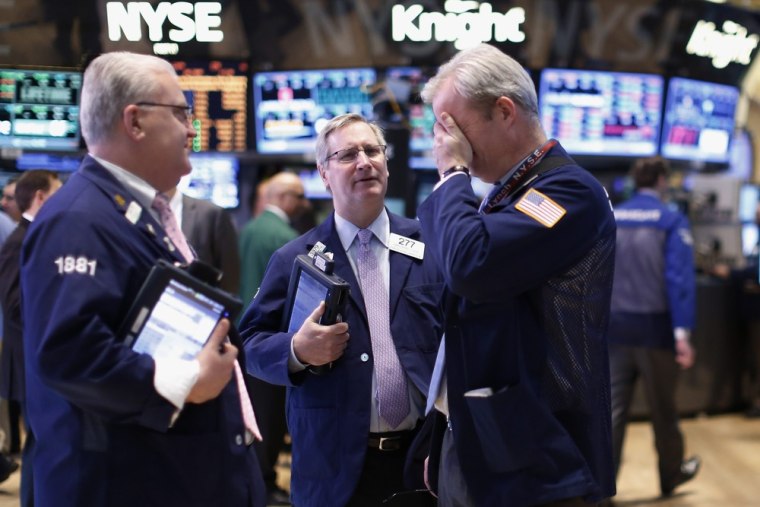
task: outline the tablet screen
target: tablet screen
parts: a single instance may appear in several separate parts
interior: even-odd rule
[[[189,360],[195,358],[210,336],[217,323],[225,312],[224,305],[214,301],[176,280],[172,279],[167,285],[138,335],[133,346],[133,350],[156,357],[179,358]]]
[[[299,329],[305,320],[326,297],[329,289],[314,278],[305,270],[300,270],[299,278],[291,313],[288,329],[288,332],[294,332]]]

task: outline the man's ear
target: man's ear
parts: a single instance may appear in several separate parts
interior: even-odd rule
[[[122,113],[122,125],[125,131],[130,138],[136,141],[144,137],[145,133],[142,124],[142,118],[139,106],[131,104],[126,106]]]
[[[498,118],[504,120],[512,122],[515,118],[516,106],[513,100],[505,96],[501,96],[496,100],[495,104],[495,108],[497,112]]]

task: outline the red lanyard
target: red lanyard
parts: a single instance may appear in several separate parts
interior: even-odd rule
[[[513,173],[501,186],[496,192],[492,192],[483,206],[481,206],[480,213],[485,214],[489,213],[493,208],[497,204],[519,186],[530,172],[557,143],[557,139],[551,139],[544,144],[532,153],[515,169]]]

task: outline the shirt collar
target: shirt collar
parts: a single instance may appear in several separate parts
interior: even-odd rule
[[[275,205],[271,204],[266,204],[264,209],[273,213],[279,217],[285,222],[289,224],[290,220],[287,214],[280,208]]]
[[[103,159],[90,154],[90,156],[103,166],[111,174],[146,208],[150,210],[157,191],[154,187],[136,175],[117,165]]]
[[[338,234],[342,245],[345,251],[349,250],[360,228],[336,213],[334,214],[336,230]],[[385,207],[378,216],[367,228],[371,230],[377,239],[387,248],[390,234],[390,224],[388,214]]]

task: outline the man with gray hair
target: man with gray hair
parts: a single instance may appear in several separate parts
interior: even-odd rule
[[[138,353],[123,341],[122,324],[151,268],[161,259],[173,263],[189,262],[194,257],[173,216],[166,195],[191,168],[187,155],[194,135],[190,110],[171,64],[156,57],[123,52],[100,55],[84,73],[80,119],[89,153],[63,188],[50,198],[32,223],[23,246],[21,272],[29,423],[38,442],[33,458],[35,504],[40,507],[98,505],[133,507],[138,505],[199,506],[221,505],[263,507],[263,485],[251,443],[257,432],[236,360],[239,348],[227,340],[230,322],[222,318],[199,354],[191,360]]]
[[[293,448],[291,491],[293,504],[302,507],[383,507],[389,498],[405,491],[404,476],[405,461],[414,457],[409,452],[424,412],[425,398],[441,331],[438,304],[443,286],[438,273],[426,254],[418,222],[389,213],[383,204],[389,175],[383,131],[357,114],[345,114],[331,119],[319,134],[316,151],[318,172],[331,195],[335,211],[320,225],[276,251],[269,262],[261,286],[241,321],[250,372],[265,381],[287,386],[287,416]],[[282,328],[290,275],[296,256],[315,251],[333,253],[334,273],[350,284],[350,294],[340,323],[320,325],[325,303],[313,308],[295,333]],[[428,506],[434,499],[424,490],[421,498],[402,494],[396,505]],[[421,482],[422,464],[417,465]]]
[[[606,339],[615,245],[615,222],[604,187],[571,159],[555,139],[547,139],[539,121],[535,88],[526,71],[514,60],[492,46],[483,44],[455,55],[423,89],[422,99],[431,104],[436,118],[434,153],[441,181],[418,211],[430,254],[441,267],[448,290],[445,331],[428,398],[441,415],[428,469],[431,488],[438,490],[440,506],[577,506],[593,504],[614,494],[610,423],[610,395]],[[476,198],[469,181],[470,174],[495,185],[483,202]]]

